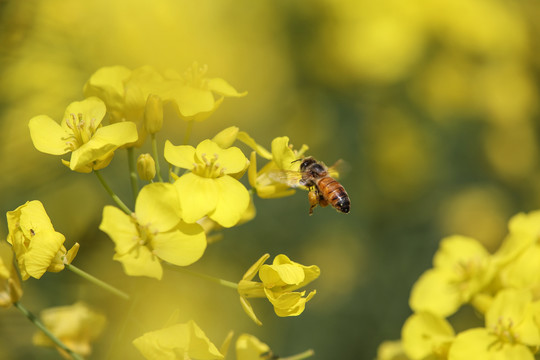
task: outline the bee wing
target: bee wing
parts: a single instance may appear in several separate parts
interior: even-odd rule
[[[302,177],[302,173],[298,171],[288,170],[275,169],[268,171],[268,177],[273,181],[286,185],[290,187],[298,187],[303,186],[299,183]]]
[[[332,166],[328,168],[329,175],[334,178],[338,178],[342,176],[349,171],[350,167],[348,163],[341,159],[338,159]]]

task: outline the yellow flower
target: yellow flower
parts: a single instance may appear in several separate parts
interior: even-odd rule
[[[61,124],[56,123],[53,119],[45,115],[36,116],[30,120],[29,125],[32,141],[37,150],[54,155],[61,155],[71,152],[71,161],[61,161],[72,170],[86,173],[106,167],[112,159],[114,152],[118,147],[137,140],[137,133],[134,124],[125,122],[106,126],[101,124],[106,112],[104,103],[99,98],[91,97],[79,102],[73,102],[67,107]]]
[[[90,78],[84,87],[84,94],[87,96],[95,96],[101,99],[105,102],[112,123],[127,121],[136,124],[138,135],[132,142],[137,141],[128,145],[140,146],[144,143],[147,133],[147,128],[145,125],[145,112],[148,99],[151,94],[159,94],[163,89],[165,79],[153,68],[149,66],[144,66],[133,70],[120,66],[113,66],[100,68]]]
[[[252,360],[271,359],[273,354],[270,349],[268,345],[262,342],[254,336],[249,334],[241,334],[238,338],[236,342],[236,350],[237,360]]]
[[[463,304],[469,302],[487,286],[494,277],[496,268],[489,253],[479,242],[471,238],[460,236],[452,236],[442,240],[439,249],[434,257],[434,268],[425,272],[413,286],[409,300],[410,306],[415,312],[426,311],[444,317],[451,315]]]
[[[445,359],[449,348],[454,338],[455,334],[451,325],[443,318],[427,312],[420,312],[412,315],[407,319],[402,329],[402,344],[406,355],[412,359],[429,359],[427,358]]]
[[[247,95],[247,92],[239,93],[229,84],[224,80],[220,78],[206,78],[207,66],[200,66],[195,61],[182,76],[170,70],[166,75],[168,79],[166,84],[167,88],[161,95],[164,101],[168,101],[174,104],[178,114],[182,119],[187,120],[203,121],[213,113],[219,106],[225,97],[241,97]],[[220,97],[216,100],[213,94],[217,94]]]
[[[175,146],[167,140],[164,153],[166,160],[173,165],[192,171],[177,179],[174,184],[178,191],[182,210],[182,218],[189,223],[195,222],[207,215],[211,219],[225,227],[230,227],[236,225],[247,209],[251,198],[246,188],[233,176],[245,170],[249,162],[239,148],[234,147],[223,149],[211,140],[204,140],[195,148],[188,145]]]
[[[76,353],[85,356],[91,355],[91,347],[90,343],[99,337],[105,326],[106,322],[105,316],[91,309],[82,302],[78,302],[70,306],[63,306],[46,309],[41,312],[41,319],[46,328],[64,344]],[[38,346],[55,347],[55,345],[43,332],[39,331],[33,335],[33,343]],[[72,358],[61,349],[57,348],[60,353],[65,357],[69,359]]]
[[[15,302],[19,300],[23,293],[17,271],[13,263],[13,252],[11,247],[6,243],[2,241],[0,244],[0,307],[8,308]]]
[[[486,313],[485,320],[485,328],[474,328],[460,333],[456,338],[450,348],[448,356],[448,360],[471,359],[485,360],[494,359],[508,359],[533,360],[534,356],[531,347],[536,348],[540,345],[540,331],[537,321],[540,314],[540,302],[532,302],[532,295],[528,290],[506,289],[499,292]]]
[[[68,252],[63,245],[65,239],[64,235],[55,231],[51,222],[41,202],[37,201],[30,201],[12,211],[7,212],[7,219],[9,232],[7,240],[13,247],[21,274],[23,280],[27,280],[30,276],[38,279],[47,271],[54,272],[58,272],[64,269],[65,264],[70,264],[77,252],[79,247],[77,242]]]
[[[320,274],[320,269],[314,265],[308,267],[292,261],[286,256],[281,254],[275,257],[272,265],[263,264],[269,258],[269,254],[265,254],[253,265],[248,270],[238,284],[238,291],[240,295],[241,304],[244,310],[253,321],[259,325],[262,324],[255,315],[253,310],[247,299],[253,297],[265,297],[273,304],[275,313],[280,317],[293,316],[298,316],[304,311],[306,302],[310,300],[315,294],[315,290],[312,291],[305,297],[306,291],[296,292],[295,290],[303,287],[317,278]],[[261,282],[252,281],[252,280],[258,272]]]
[[[167,360],[204,359],[208,360],[215,359],[223,359],[224,357],[212,342],[208,338],[195,322],[190,320],[189,322],[182,324],[177,324],[155,331],[146,333],[133,341],[134,345],[147,360],[154,360],[169,359]]]
[[[294,179],[287,179],[287,176],[294,174],[299,170],[300,163],[294,160],[298,160],[308,148],[305,144],[297,151],[292,149],[292,145],[289,145],[289,138],[285,136],[276,138],[272,141],[271,148],[271,161],[266,164],[261,170],[257,171],[256,152],[252,153],[250,159],[250,166],[248,171],[248,175],[250,184],[256,191],[258,196],[262,198],[275,198],[287,196],[294,194],[295,190],[290,188],[287,182]]]
[[[116,207],[106,206],[103,211],[103,218],[99,228],[109,235],[115,244],[116,253],[112,259],[121,262],[126,273],[133,276],[146,276],[161,279],[163,270],[160,259],[181,266],[189,265],[198,260],[204,253],[206,246],[206,240],[204,232],[201,226],[197,224],[187,224],[180,220],[180,206],[176,190],[172,184],[164,183],[152,183],[142,188],[136,200],[135,212],[129,216]]]

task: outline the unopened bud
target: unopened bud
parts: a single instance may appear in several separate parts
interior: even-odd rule
[[[140,179],[147,181],[151,181],[155,177],[156,173],[156,168],[154,160],[150,154],[141,154],[137,160],[137,169]]]
[[[150,94],[147,99],[145,109],[144,116],[145,126],[149,134],[154,134],[160,131],[162,127],[163,121],[163,106],[161,98],[158,95]]]

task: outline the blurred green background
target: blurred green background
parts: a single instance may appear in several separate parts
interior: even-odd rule
[[[438,0],[434,1],[364,0],[235,0],[156,0],[94,0],[0,1],[0,189],[2,214],[32,199],[42,200],[57,231],[66,235],[68,245],[78,241],[82,248],[73,264],[132,293],[142,293],[137,309],[137,322],[128,321],[124,341],[116,338],[125,313],[125,304],[66,271],[26,281],[22,301],[34,313],[48,307],[71,304],[81,299],[106,314],[110,323],[95,345],[92,359],[103,359],[115,343],[111,358],[141,358],[129,342],[144,332],[161,328],[175,309],[180,309],[179,321],[195,320],[213,342],[219,345],[229,330],[252,333],[283,357],[313,348],[317,359],[374,359],[380,341],[399,338],[402,323],[410,313],[407,296],[414,281],[428,266],[442,236],[458,233],[475,237],[493,251],[506,233],[506,221],[514,213],[540,207],[539,129],[538,118],[540,51],[540,3],[533,0]],[[70,172],[58,159],[33,149],[27,125],[29,118],[45,113],[59,121],[68,103],[82,99],[82,87],[91,74],[102,66],[121,65],[133,68],[148,64],[162,70],[169,68],[182,72],[195,60],[209,66],[208,76],[224,78],[248,97],[228,100],[205,122],[194,125],[192,145],[234,124],[268,148],[273,137],[288,135],[297,149],[304,143],[310,146],[309,154],[329,164],[341,158],[351,167],[341,180],[353,200],[349,216],[319,207],[310,218],[306,193],[275,200],[254,199],[258,214],[253,221],[224,232],[224,239],[210,247],[193,269],[235,281],[264,253],[284,253],[297,262],[321,267],[322,275],[312,286],[318,291],[299,318],[278,318],[265,300],[251,301],[264,326],[259,329],[243,312],[235,292],[179,273],[166,273],[163,281],[128,278],[113,259],[113,243],[98,229],[103,205],[111,203],[94,176]],[[0,311],[0,359],[57,359],[56,351],[31,346],[33,326],[13,308]],[[130,200],[125,153],[119,151],[104,175],[123,198]],[[181,143],[186,123],[172,118],[160,139]],[[0,225],[1,236],[7,235],[5,220]]]

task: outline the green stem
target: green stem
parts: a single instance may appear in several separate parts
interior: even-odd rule
[[[66,264],[65,267],[80,276],[100,287],[126,300],[130,300],[130,296],[123,291],[119,290],[114,287],[95,277],[78,268],[71,264]]]
[[[309,349],[299,354],[288,357],[281,358],[280,356],[279,360],[300,360],[305,359],[314,355],[314,351],[311,349]]]
[[[158,153],[156,137],[155,134],[151,134],[151,138],[153,155],[155,161],[156,171],[158,179],[159,182],[163,182],[163,180],[160,171],[160,166]]]
[[[112,190],[106,182],[99,171],[100,170],[94,170],[94,172],[102,185],[112,198],[115,202],[126,214],[130,215],[132,212],[122,201]]]
[[[79,360],[83,360],[83,358],[65,345],[54,335],[50,332],[38,318],[21,304],[18,302],[13,302],[14,306],[20,311],[37,327],[48,337],[53,341],[53,343],[66,352],[74,359]]]
[[[216,283],[223,286],[235,289],[238,289],[238,284],[230,281],[225,280],[215,277],[201,273],[186,269],[186,268],[178,266],[171,266],[170,268],[176,271],[186,273],[190,275],[196,276],[203,279]]]
[[[187,145],[189,141],[193,127],[194,123],[194,120],[190,120],[187,125],[186,132],[184,136],[183,143],[183,145]]]
[[[127,147],[128,157],[128,163],[130,176],[130,180],[132,191],[134,201],[136,200],[138,192],[138,180],[136,168],[136,161],[134,153],[133,147],[129,147],[128,149]]]

